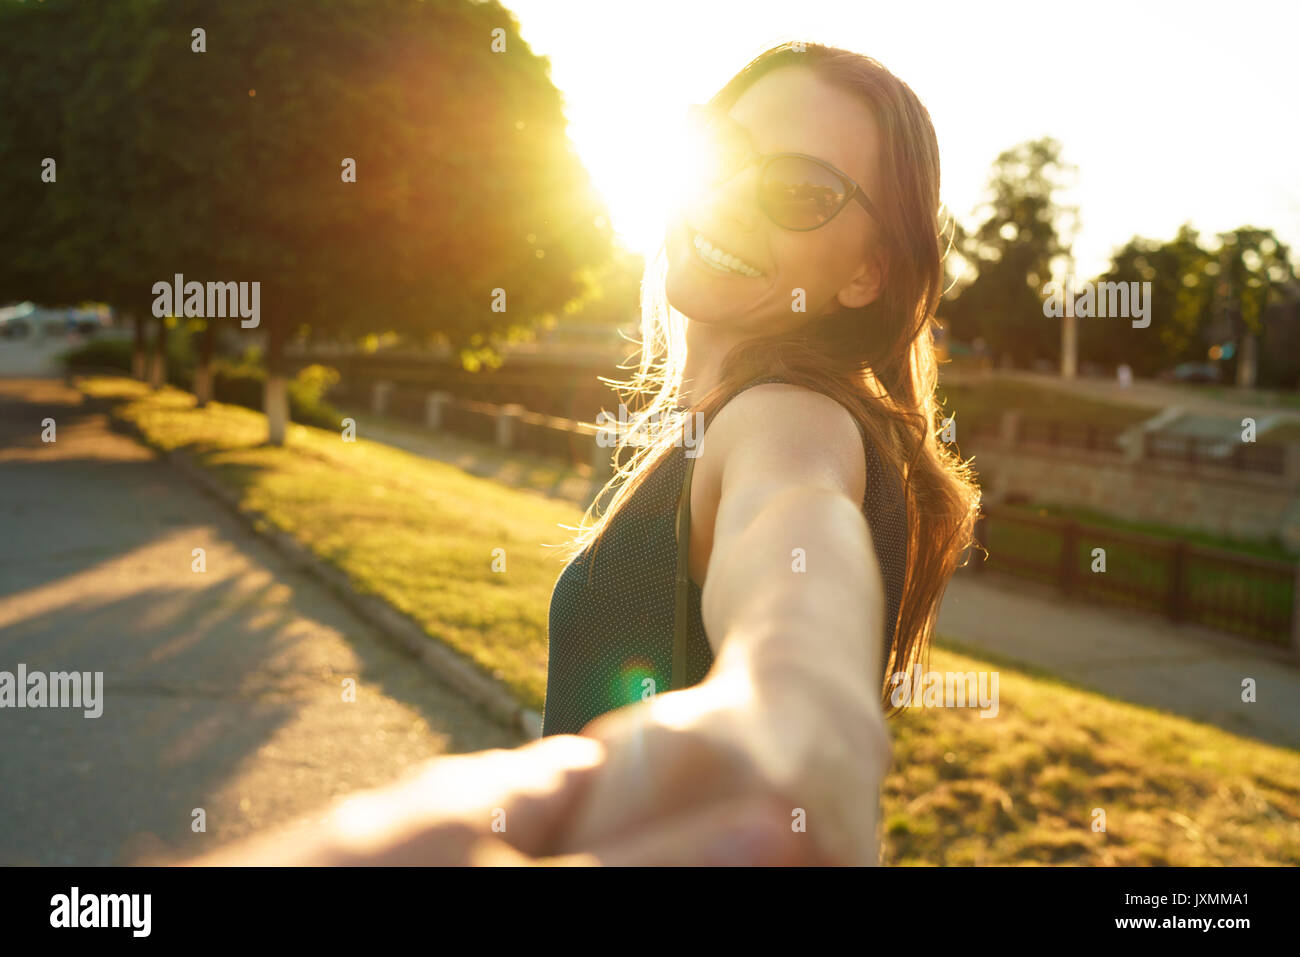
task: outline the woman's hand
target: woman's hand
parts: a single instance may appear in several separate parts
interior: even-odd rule
[[[370,866],[703,865],[763,864],[790,856],[790,839],[782,829],[782,810],[759,797],[744,797],[712,805],[698,805],[562,855],[550,852],[557,833],[579,807],[581,795],[607,757],[604,746],[588,737],[555,736],[512,750],[496,750],[434,759],[394,784],[353,794],[330,807],[325,813],[187,862],[191,866],[269,866],[366,865]]]
[[[582,734],[604,744],[606,757],[594,770],[569,824],[560,830],[558,854],[629,838],[661,821],[742,799],[757,799],[775,809],[764,864],[874,865],[879,862],[877,826],[879,789],[892,754],[880,707],[850,692],[850,685],[827,679],[808,681],[791,671],[786,682],[766,685],[761,701],[753,694],[745,671],[718,672],[698,686],[612,711],[589,724]]]

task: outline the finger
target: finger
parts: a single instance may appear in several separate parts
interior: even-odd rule
[[[433,759],[393,784],[354,793],[333,803],[321,812],[189,862],[195,866],[254,865],[465,864],[483,835],[517,847],[526,855],[539,853],[583,789],[604,753],[602,744],[575,736],[555,736],[512,750],[500,749]]]
[[[385,842],[418,842],[418,834],[431,829],[441,841],[446,824],[455,822],[478,834],[490,834],[528,855],[538,855],[554,843],[553,835],[584,795],[606,751],[601,743],[571,735],[557,735],[510,750],[501,749],[435,759],[386,795],[382,806],[361,815],[384,829]]]

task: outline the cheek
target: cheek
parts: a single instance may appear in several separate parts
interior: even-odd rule
[[[824,229],[804,234],[789,233],[779,238],[773,245],[773,254],[777,269],[776,277],[778,288],[788,293],[796,287],[804,289],[810,301],[818,300],[831,295],[838,290],[837,278],[843,270],[843,246],[839,244]]]

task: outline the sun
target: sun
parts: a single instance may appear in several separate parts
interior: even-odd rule
[[[662,106],[651,115],[639,117],[640,123],[574,124],[569,132],[595,186],[607,205],[616,235],[625,247],[644,256],[652,257],[663,241],[665,228],[673,215],[700,200],[700,172],[715,162],[705,140],[688,120],[690,102],[684,100]]]

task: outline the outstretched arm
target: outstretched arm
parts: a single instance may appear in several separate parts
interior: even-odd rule
[[[872,864],[877,862],[876,820],[880,785],[889,763],[890,748],[879,698],[883,586],[860,504],[866,479],[861,440],[850,414],[830,399],[791,386],[757,386],[731,401],[711,424],[701,449],[692,496],[692,568],[705,567],[703,618],[717,661],[702,684],[603,715],[583,731],[607,744],[608,753],[568,837],[577,847],[648,825],[658,818],[739,795],[766,794],[785,804],[790,827],[802,829],[823,863]]]

